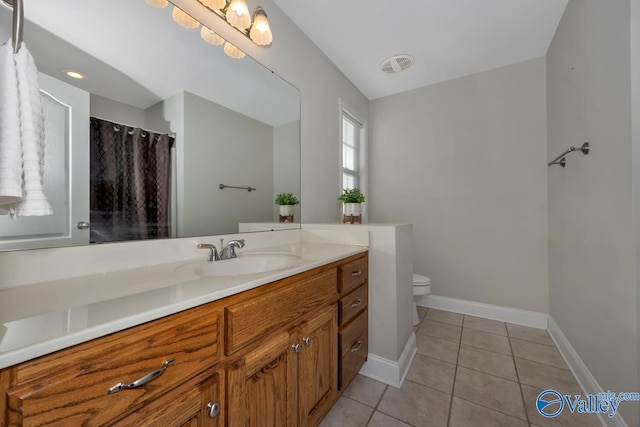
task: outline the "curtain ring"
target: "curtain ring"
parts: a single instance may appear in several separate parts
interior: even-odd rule
[[[147,136],[147,133],[143,131],[142,130],[141,135],[143,138]]]
[[[114,125],[113,128],[113,130],[117,132],[120,131],[120,127],[116,125]]]
[[[132,135],[134,134],[134,130],[132,129],[127,132],[129,134],[127,135]]]

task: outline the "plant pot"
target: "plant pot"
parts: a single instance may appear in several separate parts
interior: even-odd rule
[[[293,215],[293,210],[294,206],[292,205],[279,205],[279,214],[282,216],[286,216]]]
[[[362,208],[361,203],[344,203],[343,206],[343,211],[344,215],[347,215],[358,216],[362,214]]]

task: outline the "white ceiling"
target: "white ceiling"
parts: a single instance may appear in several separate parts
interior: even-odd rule
[[[369,100],[429,85],[545,55],[566,6],[568,0],[417,0],[411,1],[353,0],[343,1],[273,0],[364,94]],[[380,69],[380,64],[387,58],[399,54],[410,54],[416,59],[413,66],[398,74],[385,74]]]

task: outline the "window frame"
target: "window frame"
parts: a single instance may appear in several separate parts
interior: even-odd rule
[[[368,202],[367,173],[367,155],[366,151],[367,147],[367,121],[360,118],[340,99],[339,102],[339,179],[339,195],[343,194],[343,175],[345,171],[354,172],[357,177],[357,185],[361,190]],[[343,148],[344,144],[343,137],[344,118],[356,126],[357,138],[356,144],[359,146],[356,147],[357,153],[356,166],[357,170],[353,171],[344,168]],[[363,222],[367,220],[367,203],[362,204]],[[340,202],[340,218],[342,214],[342,205]]]

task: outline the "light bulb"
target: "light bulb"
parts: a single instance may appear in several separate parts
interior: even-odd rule
[[[189,15],[177,7],[174,6],[173,13],[172,11],[172,16],[175,22],[181,26],[188,29],[195,29],[199,27],[200,23]]]
[[[250,27],[251,23],[251,19],[246,1],[244,0],[232,0],[228,7],[227,11],[225,16],[228,23],[237,28],[243,31]]]
[[[198,0],[200,3],[207,7],[211,9],[221,10],[222,9],[226,6],[226,0]]]
[[[253,24],[250,31],[250,37],[253,42],[259,45],[264,46],[271,44],[272,40],[272,35],[266,13],[264,11],[261,6],[257,6],[254,11],[254,17]]]
[[[246,54],[236,47],[227,41],[225,44],[223,49],[225,53],[226,54],[230,57],[237,59],[243,58],[247,55]]]
[[[225,41],[225,40],[213,31],[203,25],[201,31],[201,38],[208,43],[214,45],[222,45]]]
[[[163,8],[167,6],[168,4],[168,0],[145,0],[148,5],[158,8]]]

